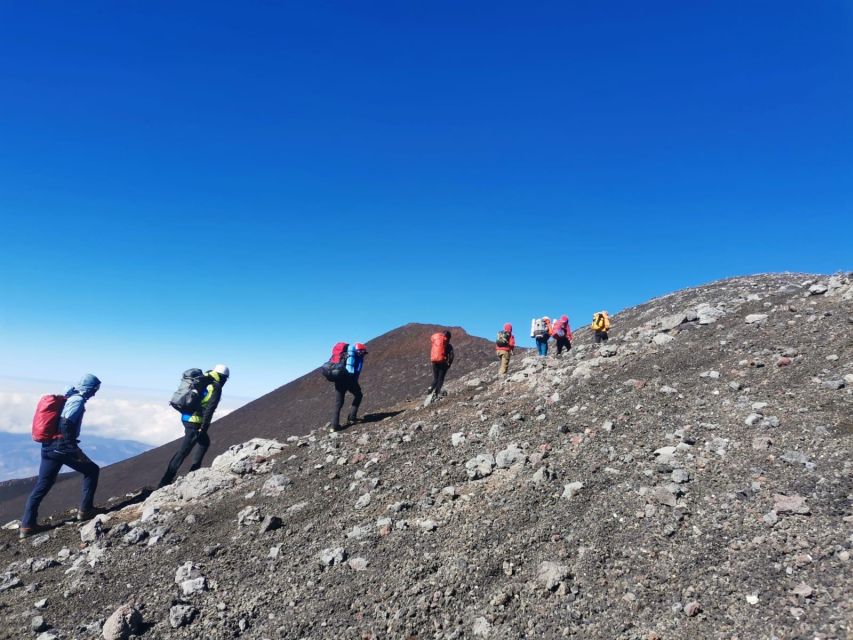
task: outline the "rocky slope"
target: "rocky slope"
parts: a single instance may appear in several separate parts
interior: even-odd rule
[[[332,386],[315,370],[251,402],[211,425],[211,445],[209,460],[233,445],[255,437],[285,438],[291,435],[303,435],[329,421],[334,402]],[[370,351],[361,379],[365,395],[360,414],[370,420],[382,419],[383,409],[408,398],[426,388],[432,377],[428,356],[430,334],[446,327],[412,323],[386,333],[367,342]],[[122,495],[144,485],[156,485],[178,446],[172,442],[101,470],[98,496]],[[492,342],[470,335],[461,327],[451,327],[458,359],[448,374],[448,381],[478,368],[494,359]],[[0,523],[19,517],[35,479],[29,479],[0,483]],[[43,513],[48,514],[64,510],[79,501],[79,475],[62,476],[43,504]],[[175,414],[176,437],[183,434],[179,416]],[[90,440],[85,434],[85,424],[81,445],[87,453]]]
[[[496,363],[450,383],[447,397],[427,407],[416,401],[398,404],[386,419],[333,434],[318,432],[284,441],[258,440],[234,447],[205,469],[87,525],[67,524],[25,543],[6,530],[0,543],[0,637],[287,638],[541,638],[662,639],[849,638],[853,629],[850,570],[853,417],[853,279],[847,275],[821,278],[783,274],[731,279],[659,298],[616,316],[611,345],[595,349],[586,330],[577,332],[574,350],[562,358],[516,357],[507,379],[496,377]]]

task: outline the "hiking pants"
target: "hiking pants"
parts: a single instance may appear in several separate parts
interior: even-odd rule
[[[183,421],[185,432],[179,448],[170,461],[166,471],[158,486],[160,487],[167,486],[173,482],[181,466],[186,458],[195,446],[198,445],[193,457],[193,460],[189,471],[194,471],[200,468],[204,457],[210,445],[210,440],[206,431],[200,431],[197,424]]]
[[[543,336],[541,337],[536,337],[535,340],[539,356],[547,356],[548,346],[548,337]]]
[[[38,511],[41,502],[52,487],[63,465],[67,466],[84,475],[82,490],[80,512],[93,510],[94,495],[97,487],[99,475],[99,467],[85,455],[83,451],[76,447],[72,448],[57,449],[55,445],[49,445],[42,448],[39,474],[36,484],[27,501],[21,527],[26,528],[32,528],[37,525]]]
[[[606,343],[608,339],[608,335],[606,331],[595,331],[595,343],[598,344],[603,342]]]
[[[433,381],[431,387],[432,392],[435,396],[439,396],[449,367],[445,362],[440,362],[438,363],[432,362],[433,374]]]
[[[564,336],[562,337],[557,336],[555,338],[557,350],[557,355],[561,355],[563,348],[568,352],[571,348],[571,344],[568,338]]]
[[[496,352],[498,357],[500,358],[500,374],[507,374],[510,360],[511,354],[509,350],[497,350]]]
[[[363,397],[362,391],[357,379],[351,375],[347,375],[334,381],[336,396],[335,407],[332,419],[332,427],[336,428],[340,427],[340,412],[343,406],[346,392],[350,392],[353,396],[352,403],[348,418],[349,422],[355,420],[357,412]]]

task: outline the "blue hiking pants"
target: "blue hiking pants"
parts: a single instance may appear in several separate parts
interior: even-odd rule
[[[536,337],[535,340],[539,356],[547,356],[548,346],[548,337]]]
[[[27,501],[21,527],[30,528],[37,526],[38,510],[41,502],[52,487],[63,465],[67,466],[84,475],[80,507],[80,511],[90,511],[93,507],[94,497],[98,482],[99,474],[99,467],[85,455],[83,451],[76,447],[57,448],[55,444],[42,447],[39,475],[36,484]]]

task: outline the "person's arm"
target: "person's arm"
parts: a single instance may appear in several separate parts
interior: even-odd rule
[[[511,333],[509,342],[510,352],[514,352],[515,347],[516,343],[514,335],[513,336]]]
[[[566,325],[566,336],[570,343],[573,339],[573,335],[570,327],[568,323]]]
[[[454,358],[454,351],[452,345],[447,344],[447,348],[446,361],[448,368],[452,365]]]
[[[212,421],[213,416],[221,398],[221,385],[216,382],[212,382],[209,386],[210,392],[210,396],[206,405],[204,406],[202,416],[202,422],[199,428],[200,431],[207,431]]]

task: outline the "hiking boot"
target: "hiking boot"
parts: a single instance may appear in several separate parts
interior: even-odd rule
[[[106,513],[106,509],[94,507],[86,510],[78,510],[77,517],[77,521],[85,521],[90,520],[96,516]]]
[[[26,539],[30,537],[49,530],[49,527],[42,525],[35,525],[35,526],[26,528],[21,526],[19,529],[19,539]]]

